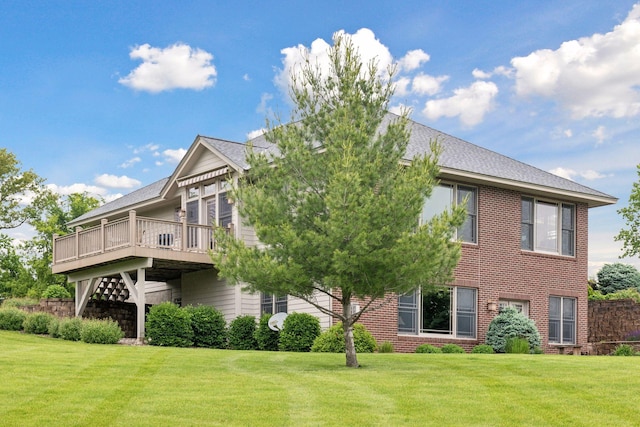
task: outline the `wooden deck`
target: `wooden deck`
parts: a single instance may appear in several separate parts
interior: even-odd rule
[[[75,233],[63,236],[54,236],[52,273],[68,273],[129,259],[143,257],[153,258],[168,264],[182,265],[188,270],[193,269],[195,265],[213,265],[208,253],[214,246],[213,233],[211,226],[191,224],[136,216],[133,210],[128,217],[109,222],[105,218],[99,225],[85,229],[78,229]]]

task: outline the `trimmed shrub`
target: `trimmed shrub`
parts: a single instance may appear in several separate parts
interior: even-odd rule
[[[487,344],[479,344],[481,345],[477,345],[472,349],[471,353],[478,354],[494,354],[495,352],[492,346],[491,346]]]
[[[318,318],[306,313],[291,313],[286,318],[284,322],[282,331],[280,333],[278,346],[280,351],[309,352],[316,337],[320,336],[320,324]]]
[[[632,346],[628,344],[621,344],[616,347],[612,353],[613,356],[634,356],[637,354],[634,350],[633,346]]]
[[[388,341],[384,341],[378,348],[378,352],[381,353],[394,353],[394,348],[393,343],[392,343]]]
[[[81,340],[86,343],[93,344],[115,344],[124,337],[124,333],[119,326],[117,322],[109,319],[91,319],[85,320],[82,324],[81,335]]]
[[[315,340],[311,348],[311,352],[327,352],[340,353],[345,352],[345,343],[343,325],[341,321],[322,332]],[[360,323],[353,324],[354,345],[357,353],[372,353],[376,350],[377,344],[374,338],[368,330]]]
[[[0,329],[3,330],[20,331],[23,327],[23,323],[27,316],[25,312],[15,307],[10,306],[7,308],[4,307],[0,309]]]
[[[193,344],[197,347],[215,348],[222,349],[227,347],[227,334],[226,321],[223,314],[213,306],[199,305],[201,306],[189,306],[185,308],[189,313],[191,321],[191,327],[193,331]]]
[[[186,309],[182,309],[169,301],[150,307],[145,326],[146,330],[146,334],[149,344],[157,346],[188,347],[193,345],[193,341],[194,333],[191,326],[190,312]]]
[[[69,298],[72,296],[67,289],[60,285],[50,285],[44,290],[42,294],[42,298],[48,299],[49,298]]]
[[[530,319],[512,307],[505,307],[500,312],[490,323],[486,336],[486,343],[492,346],[495,352],[504,354],[506,345],[508,339],[513,337],[526,339],[529,344],[529,351],[540,346],[540,336],[536,326],[532,319]]]
[[[264,314],[260,319],[259,324],[255,332],[254,337],[256,341],[258,349],[266,351],[278,351],[279,331],[275,331],[270,329],[268,323],[272,315],[270,314]]]
[[[83,319],[76,317],[73,318],[66,318],[61,320],[58,329],[58,334],[59,338],[69,341],[81,341],[81,332],[83,324]]]
[[[441,349],[443,354],[444,353],[466,353],[462,347],[456,344],[450,343],[448,344],[444,344]]]
[[[54,318],[54,316],[48,313],[40,312],[36,312],[32,313],[29,313],[23,322],[23,329],[26,333],[35,334],[48,334],[49,330],[49,326],[51,322]]]
[[[526,339],[518,337],[511,337],[507,339],[505,346],[505,353],[514,354],[529,354],[531,351],[529,343]]]
[[[239,316],[232,320],[229,326],[228,337],[228,348],[236,350],[254,350],[258,348],[256,340],[254,336],[256,331],[256,320],[254,316],[248,315],[242,315],[244,316]]]
[[[415,352],[418,353],[432,354],[433,353],[442,353],[442,349],[433,345],[429,344],[421,344],[416,348]]]

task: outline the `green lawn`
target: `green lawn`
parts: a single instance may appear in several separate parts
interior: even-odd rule
[[[150,346],[90,345],[0,330],[0,426],[120,426],[260,425],[321,426],[401,425],[566,426],[570,425],[619,426],[640,425],[640,357],[591,357],[528,355],[376,354],[359,355],[360,369],[344,368],[344,355],[159,348]]]

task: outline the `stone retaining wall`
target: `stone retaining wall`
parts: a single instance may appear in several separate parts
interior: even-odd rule
[[[125,334],[125,338],[135,338],[137,331],[137,312],[135,304],[129,303],[92,300],[88,302],[82,317],[84,318],[105,319],[109,318],[116,321]],[[38,305],[25,306],[20,308],[27,312],[46,312],[61,318],[75,317],[75,303],[73,298],[54,298],[52,299],[41,299]],[[148,312],[149,306],[146,307]]]
[[[611,300],[589,301],[588,306],[588,318],[589,322],[588,329],[588,340],[593,354],[610,354],[617,345],[624,344],[630,344],[634,346],[636,350],[640,350],[640,342],[636,341],[629,341],[629,336],[633,334],[640,335],[640,304],[630,299],[623,300]]]

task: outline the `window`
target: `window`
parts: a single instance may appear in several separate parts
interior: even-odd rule
[[[550,343],[567,344],[575,344],[576,340],[575,334],[576,326],[576,299],[574,298],[552,296],[549,299],[549,332],[548,339]]]
[[[529,315],[529,301],[513,300],[504,300],[502,299],[498,301],[499,311],[506,307],[510,307],[514,308],[519,312],[523,314],[528,317]]]
[[[434,187],[431,195],[425,202],[420,219],[420,225],[425,224],[435,216],[440,214],[450,209],[454,205],[465,205],[467,212],[467,216],[463,225],[457,229],[457,238],[464,242],[477,243],[477,188],[453,184],[441,184]]]
[[[522,197],[521,232],[521,248],[525,250],[555,253],[570,256],[575,256],[575,206],[571,204],[549,202],[537,200],[533,198]]]
[[[288,296],[278,296],[271,294],[267,294],[261,293],[261,314],[273,314],[281,312],[287,312],[287,304]]]
[[[400,296],[398,300],[398,331],[402,333],[421,334],[432,334],[460,338],[476,338],[477,306],[477,289],[458,287],[439,287],[421,292],[419,291]]]

